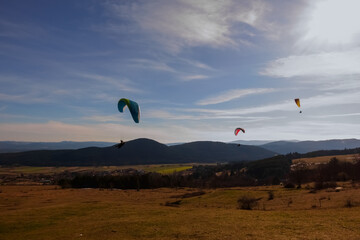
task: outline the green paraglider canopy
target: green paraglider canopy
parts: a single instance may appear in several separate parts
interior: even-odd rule
[[[133,119],[136,123],[139,123],[140,117],[140,110],[139,106],[136,102],[125,98],[121,98],[118,102],[118,109],[120,112],[124,112],[123,111],[126,106],[128,107]]]

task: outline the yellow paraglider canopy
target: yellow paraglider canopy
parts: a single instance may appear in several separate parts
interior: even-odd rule
[[[298,98],[294,99],[296,104],[297,104],[298,107],[300,107],[300,100],[301,99]]]

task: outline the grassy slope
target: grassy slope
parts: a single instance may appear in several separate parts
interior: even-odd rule
[[[227,189],[207,190],[205,195],[183,199],[179,207],[168,207],[163,204],[168,201],[175,201],[179,199],[174,197],[197,190],[183,189],[163,189],[134,191],[130,190],[67,189],[58,189],[54,186],[0,186],[0,239],[134,239],[359,239],[360,233],[360,207],[344,208],[345,199],[360,200],[360,190],[348,187],[343,192],[333,192],[321,191],[315,194],[311,194],[306,190],[288,190],[276,187],[236,188]],[[237,209],[237,198],[243,194],[250,194],[256,197],[262,197],[258,209],[250,211]],[[273,190],[275,197],[272,201],[267,200],[268,190]],[[320,209],[319,204],[319,198],[325,198]]]

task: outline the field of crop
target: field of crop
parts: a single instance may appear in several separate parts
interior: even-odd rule
[[[62,189],[56,186],[0,186],[0,239],[132,239],[360,239],[360,189],[358,185],[346,183],[343,191],[323,190],[312,193],[305,189],[295,190],[284,189],[278,186],[272,186],[203,190],[205,194],[200,195],[198,189],[171,189],[139,190]],[[251,196],[259,199],[258,204],[253,210],[240,210],[237,201],[243,195]],[[269,190],[273,192],[273,199],[269,200]]]

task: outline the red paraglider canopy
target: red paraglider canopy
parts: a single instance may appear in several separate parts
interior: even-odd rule
[[[236,137],[241,130],[244,134],[245,132],[246,131],[242,128],[236,128],[234,132],[235,136],[236,134]]]

